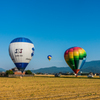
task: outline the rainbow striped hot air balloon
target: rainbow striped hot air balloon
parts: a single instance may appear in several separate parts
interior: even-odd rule
[[[86,55],[87,55],[85,50],[83,48],[79,47],[71,47],[73,48],[69,48],[69,49],[65,51],[64,56],[66,62],[69,66],[75,73],[77,75],[80,70],[84,64],[86,60]]]
[[[51,60],[52,56],[50,55],[47,56],[47,57],[49,61]]]

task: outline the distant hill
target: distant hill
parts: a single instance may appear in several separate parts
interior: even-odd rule
[[[32,70],[32,72],[37,73],[57,73],[61,72],[66,73],[67,72],[71,72],[73,71],[69,68],[71,67],[59,67],[54,66],[46,68],[41,68],[36,70]],[[89,72],[100,73],[100,60],[96,61],[94,61],[86,62],[82,68],[81,71],[85,72]]]
[[[54,67],[45,68],[41,68],[36,70],[32,70],[32,72],[37,73],[55,73],[64,72],[65,74],[66,71],[70,71],[72,70],[68,67],[60,67],[52,66]]]
[[[5,73],[6,70],[2,68],[0,68],[0,72],[4,71]]]
[[[86,62],[82,68],[81,71],[85,72],[89,72],[100,73],[100,60],[96,61],[94,61]]]

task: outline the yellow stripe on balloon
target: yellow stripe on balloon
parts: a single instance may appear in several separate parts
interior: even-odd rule
[[[81,48],[78,50],[80,54],[83,54],[85,52],[81,49],[83,48]]]
[[[82,48],[83,54],[85,52],[84,48],[83,50]]]
[[[76,50],[74,50],[73,53],[74,56],[79,56],[79,52]]]
[[[69,52],[68,55],[69,55],[69,59],[71,58],[75,58],[73,56],[73,52]]]
[[[50,62],[51,58],[51,56],[49,59]]]

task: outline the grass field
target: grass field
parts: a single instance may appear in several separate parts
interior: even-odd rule
[[[64,76],[59,77],[49,76],[36,76],[34,77],[13,78],[10,78],[0,77],[0,100],[100,100],[100,78],[98,77],[91,78],[83,77]]]

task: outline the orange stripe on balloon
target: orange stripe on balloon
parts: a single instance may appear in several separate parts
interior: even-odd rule
[[[66,61],[69,61],[69,59],[68,55],[65,55],[64,57]]]
[[[52,58],[50,56],[47,58]]]
[[[69,52],[68,56],[69,54],[69,58],[75,58],[73,56],[73,52]]]

